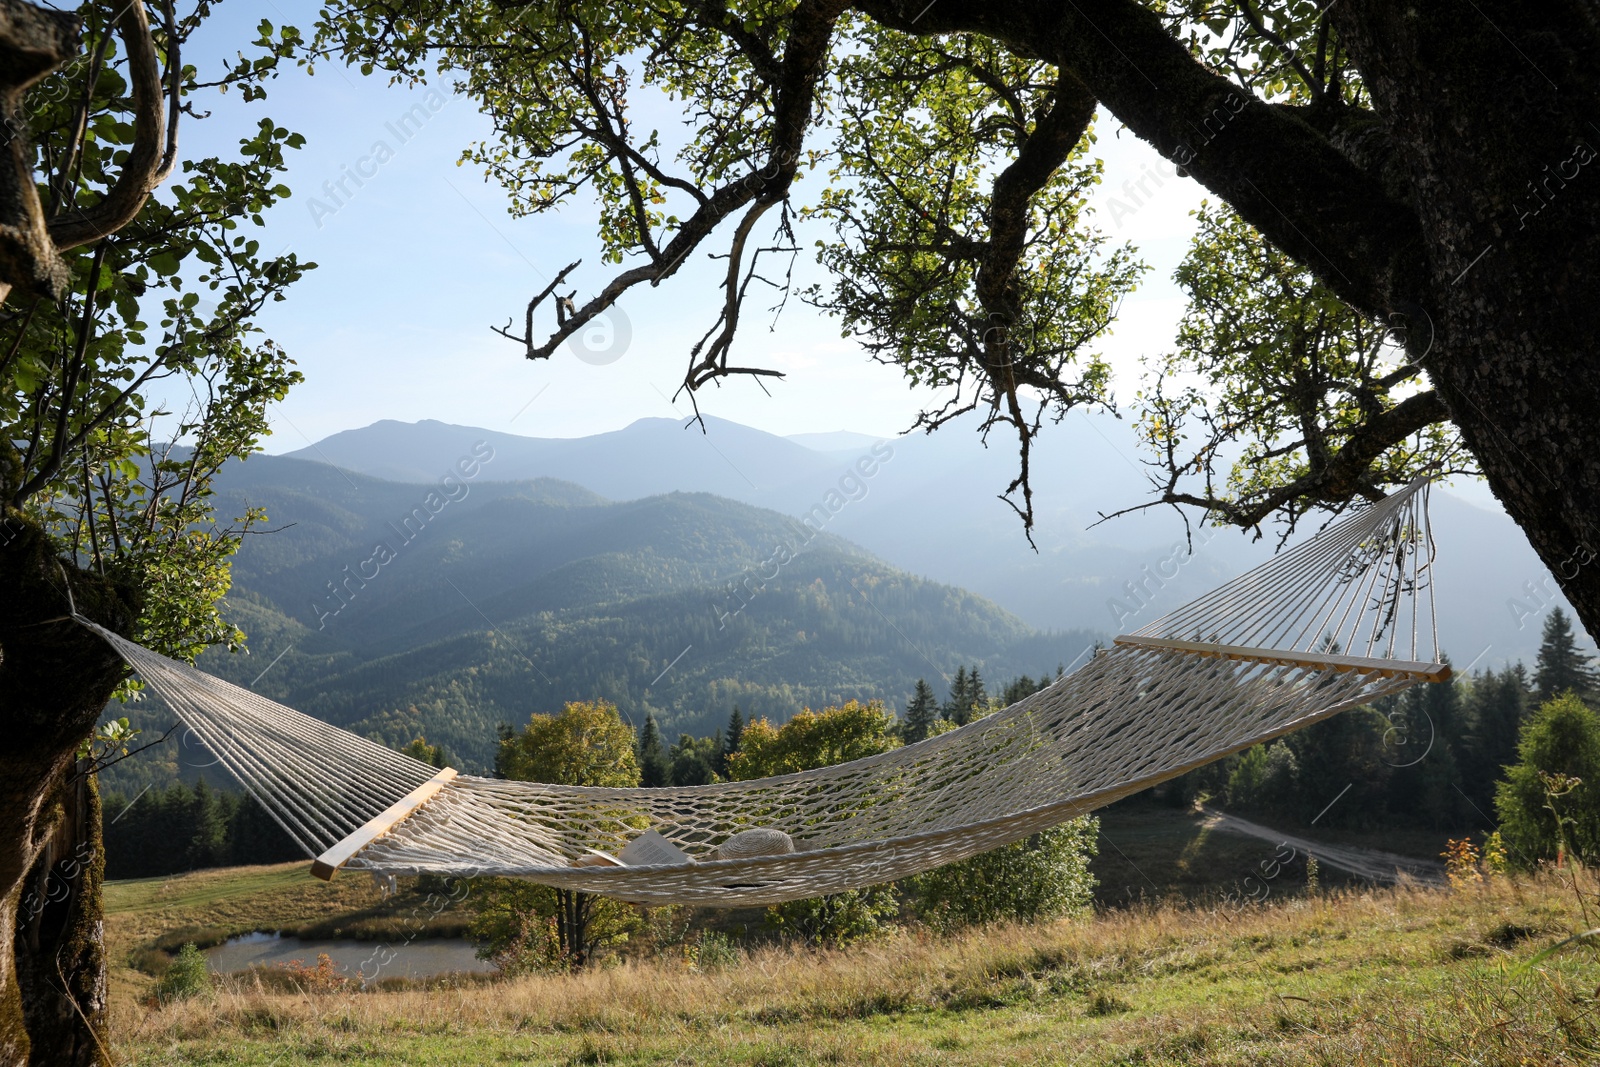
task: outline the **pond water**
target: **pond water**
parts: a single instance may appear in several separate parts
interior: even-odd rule
[[[398,977],[423,978],[444,974],[493,971],[493,963],[475,958],[475,945],[461,939],[420,939],[402,943],[346,940],[303,940],[297,937],[258,932],[237,937],[206,951],[211,972],[224,973],[246,970],[253,966],[271,966],[297,960],[307,967],[316,966],[318,954],[327,954],[336,966],[347,975],[366,979]]]

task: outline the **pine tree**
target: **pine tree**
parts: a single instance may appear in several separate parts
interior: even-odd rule
[[[505,764],[508,754],[512,751],[511,747],[515,734],[510,724],[502,721],[496,726],[497,738],[496,752],[493,770],[493,777],[499,779],[507,779]]]
[[[928,737],[939,714],[939,706],[934,692],[924,679],[919,678],[916,683],[914,693],[905,710],[901,731],[904,742],[911,745]]]
[[[1005,686],[1002,692],[1002,703],[1008,707],[1035,693],[1047,688],[1064,673],[1064,668],[1059,666],[1057,671],[1053,677],[1048,671],[1041,674],[1037,681],[1028,675],[1021,675]]]
[[[954,721],[958,707],[962,707],[962,702],[966,697],[966,666],[955,668],[955,681],[950,682],[950,692],[944,699],[944,705],[939,711],[944,718]]]
[[[983,682],[979,674],[978,668],[974,665],[968,672],[968,700],[966,706],[967,720],[987,714],[987,708],[988,696]]]
[[[1571,689],[1583,700],[1593,699],[1599,678],[1590,663],[1590,657],[1578,650],[1569,619],[1561,608],[1555,606],[1546,618],[1535,668],[1534,681],[1537,703],[1542,704]]]
[[[1454,828],[1467,814],[1463,794],[1456,785],[1460,781],[1459,756],[1464,747],[1465,717],[1462,712],[1460,688],[1455,678],[1421,686],[1419,702],[1432,732],[1432,747],[1406,753],[1406,759],[1421,759],[1411,770],[1419,775],[1419,807],[1413,814],[1435,829]],[[1447,664],[1449,657],[1441,657]]]
[[[194,869],[220,865],[226,858],[226,836],[230,812],[224,799],[211,789],[201,776],[197,781],[192,794],[190,824],[192,828],[186,856],[188,867]]]
[[[949,697],[943,710],[944,717],[954,722],[959,726],[965,725],[974,718],[975,713],[979,716],[987,714],[987,695],[978,669],[975,665],[971,670],[958,666],[958,674],[951,688]]]
[[[730,715],[723,739],[721,756],[718,762],[717,772],[724,777],[728,777],[728,759],[739,750],[745,725],[745,721],[740,709],[736,704]]]
[[[671,766],[653,714],[647,712],[644,725],[637,743],[637,755],[641,786],[658,787],[671,785]]]
[[[1495,781],[1502,777],[1504,769],[1518,761],[1517,746],[1521,725],[1528,712],[1530,699],[1524,669],[1519,664],[1497,673],[1485,670],[1473,677],[1465,714],[1468,723],[1461,761],[1463,776],[1462,789],[1480,813],[1486,814],[1492,810]]]

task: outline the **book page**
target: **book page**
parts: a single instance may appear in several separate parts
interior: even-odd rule
[[[658,832],[651,830],[630,842],[617,856],[624,865],[680,865],[692,862],[690,857]]]

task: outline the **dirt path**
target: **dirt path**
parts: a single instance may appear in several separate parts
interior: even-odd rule
[[[1321,843],[1286,834],[1225,813],[1202,809],[1205,819],[1204,828],[1254,837],[1275,844],[1286,844],[1303,854],[1314,856],[1320,864],[1341,870],[1376,882],[1391,883],[1398,881],[1401,874],[1417,882],[1425,884],[1444,884],[1446,871],[1442,863],[1366,848]]]

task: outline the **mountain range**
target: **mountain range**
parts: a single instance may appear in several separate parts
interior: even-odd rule
[[[498,724],[521,725],[532,713],[557,711],[568,700],[605,698],[637,725],[653,713],[669,741],[683,732],[706,736],[726,723],[732,710],[782,721],[801,709],[876,698],[901,706],[922,677],[942,694],[960,667],[977,667],[991,684],[1072,664],[1088,652],[1096,633],[1041,631],[969,591],[909,574],[811,522],[706,493],[681,491],[616,502],[559,479],[494,480],[488,476],[506,456],[482,436],[467,443],[426,481],[397,482],[292,457],[258,456],[226,468],[217,485],[217,506],[224,515],[264,506],[273,529],[248,537],[235,558],[226,615],[249,634],[248,656],[213,648],[198,661],[201,668],[337,725],[399,747],[418,735],[445,746],[458,768],[482,772],[492,763]],[[113,768],[108,785],[128,796],[148,784],[202,773],[210,756],[180,744]],[[161,708],[135,705],[130,717],[152,734],[166,728]]]
[[[667,738],[713,732],[734,709],[782,720],[802,708],[876,697],[901,707],[920,677],[942,694],[960,666],[977,666],[991,686],[1078,663],[1097,640],[1138,627],[1268,557],[1273,540],[1197,527],[1190,542],[1170,511],[1146,511],[1096,524],[1101,512],[1139,502],[1139,478],[1115,421],[1069,421],[1036,466],[1036,551],[995,491],[1008,482],[1014,457],[958,432],[886,439],[848,432],[785,438],[709,417],[704,428],[647,419],[619,431],[571,440],[529,438],[436,422],[385,422],[332,436],[302,451],[230,464],[217,480],[218,508],[225,516],[264,506],[271,528],[248,537],[235,558],[226,614],[249,634],[249,655],[207,651],[201,667],[309,713],[396,746],[423,735],[469,772],[488,769],[498,728],[577,699],[608,698],[636,725],[654,714]],[[1434,490],[1440,642],[1460,667],[1532,658],[1554,585],[1505,515]],[[210,757],[180,743],[111,769],[108,786],[124,792],[204,771]],[[158,705],[134,705],[130,717],[154,732],[168,724]]]
[[[844,537],[898,568],[964,588],[993,601],[1035,628],[1113,633],[1137,627],[1268,558],[1278,543],[1270,527],[1259,539],[1235,529],[1189,528],[1171,508],[1148,509],[1101,522],[1102,515],[1145,502],[1151,496],[1130,427],[1114,417],[1076,413],[1041,436],[1032,464],[1036,522],[1031,546],[1014,511],[996,498],[1014,476],[1017,459],[1012,443],[997,431],[985,447],[969,418],[932,433],[881,440],[850,432],[786,438],[708,415],[703,425],[672,419],[643,419],[623,429],[576,439],[531,438],[435,422],[385,422],[337,434],[290,455],[382,477],[432,478],[476,439],[492,442],[497,459],[480,474],[485,481],[557,477],[618,501],[674,491],[705,492],[799,517],[836,492],[848,500],[827,522],[826,531]],[[1521,533],[1480,487],[1457,492],[1436,488],[1431,492],[1440,644],[1461,667],[1533,660],[1545,611],[1565,601]],[[869,478],[851,474],[873,446],[888,450]]]

